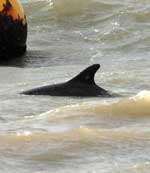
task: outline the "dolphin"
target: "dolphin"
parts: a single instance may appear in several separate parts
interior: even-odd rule
[[[104,97],[111,97],[112,95],[106,90],[100,87],[95,83],[94,78],[95,74],[100,67],[100,65],[99,64],[95,64],[90,66],[81,72],[76,76],[70,80],[66,82],[58,84],[44,86],[25,91],[20,94],[31,95],[41,95],[60,96],[74,96],[89,97],[93,97],[97,96]]]

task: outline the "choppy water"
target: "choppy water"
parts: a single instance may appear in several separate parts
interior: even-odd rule
[[[149,0],[110,0],[106,1],[100,0],[32,0],[26,1],[22,1],[27,15],[29,28],[28,41],[28,52],[23,58],[13,62],[8,62],[7,66],[0,67],[0,143],[0,172],[5,173],[51,173],[49,172],[72,173],[76,172],[85,173],[149,173],[150,167],[150,76],[150,11],[150,4]],[[99,98],[54,97],[46,96],[24,96],[19,94],[21,91],[38,86],[60,82],[64,81],[72,77],[89,65],[94,63],[101,63],[101,69],[96,76],[97,84],[113,92],[121,95],[121,97],[111,99]]]

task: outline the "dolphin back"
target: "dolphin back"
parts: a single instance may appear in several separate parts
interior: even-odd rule
[[[43,95],[60,96],[83,96],[81,97],[94,96],[109,97],[111,96],[108,91],[100,87],[95,83],[94,78],[95,74],[100,67],[100,65],[99,64],[95,64],[91,66],[90,66],[81,72],[76,76],[67,82],[58,84],[45,86],[37,88],[32,89],[27,91],[22,92],[22,94],[29,95]]]

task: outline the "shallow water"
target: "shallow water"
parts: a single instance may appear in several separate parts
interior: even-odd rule
[[[150,2],[147,0],[110,0],[106,2],[102,0],[29,0],[23,0],[23,5],[25,9],[28,20],[28,50],[26,55],[20,59],[5,63],[0,68],[0,132],[0,172],[25,173],[47,173],[52,172],[69,173],[73,172],[88,173],[149,173],[150,165],[150,107],[150,76],[150,63],[149,59],[150,55]],[[38,86],[52,84],[68,80],[92,63],[101,63],[101,68],[96,75],[96,83],[102,87],[120,95],[120,97],[112,98],[91,98],[69,97],[31,96],[20,95],[19,92]]]

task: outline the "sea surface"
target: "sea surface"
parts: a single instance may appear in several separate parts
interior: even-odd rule
[[[150,173],[150,0],[41,0],[23,0],[22,2],[28,21],[28,49],[26,55],[13,61],[0,65],[0,173],[107,173]],[[96,98],[36,96],[29,96],[21,95],[20,92],[34,87],[62,82],[69,80],[85,68],[95,63],[101,64],[101,68],[96,75],[95,80],[98,85],[110,91],[119,95],[119,97],[111,98]]]

